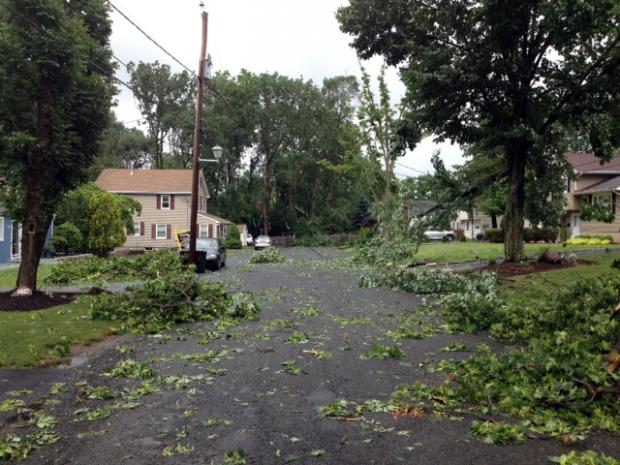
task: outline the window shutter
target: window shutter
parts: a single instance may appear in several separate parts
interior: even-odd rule
[[[151,233],[152,231],[152,239],[156,239],[156,225],[154,224],[152,224]]]
[[[140,222],[140,236],[144,236],[145,234],[145,224],[144,222]]]
[[[173,210],[175,209],[175,195],[170,195],[170,209]]]
[[[616,193],[614,192],[612,192],[611,197],[612,195],[611,208],[613,210],[611,210],[614,215],[616,214]]]
[[[213,226],[214,225],[210,224],[208,226],[208,236],[209,238],[213,238]]]
[[[161,208],[161,195],[158,194],[157,197],[156,203],[156,207],[159,211]]]
[[[167,239],[170,240],[172,236],[172,228],[171,224],[168,224],[167,227]]]

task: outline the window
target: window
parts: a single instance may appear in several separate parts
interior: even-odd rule
[[[570,178],[567,178],[566,181],[566,188],[565,192],[568,193],[572,192],[571,191],[571,182],[572,182]]]
[[[141,234],[140,223],[133,223],[134,233],[133,235],[136,236],[140,236]]]
[[[161,196],[161,209],[170,209],[171,207],[171,200],[170,195],[166,194]]]
[[[199,237],[202,238],[208,238],[208,225],[204,224],[200,224],[200,228]]]
[[[157,224],[156,227],[156,239],[160,240],[165,239],[167,239],[167,225],[163,224]]]
[[[0,217],[0,242],[4,241],[4,230],[5,224],[4,217]]]

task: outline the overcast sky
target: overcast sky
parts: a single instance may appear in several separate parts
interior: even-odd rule
[[[334,15],[338,7],[348,3],[344,0],[205,0],[206,8],[209,14],[209,30],[208,51],[212,56],[215,70],[227,70],[234,74],[245,68],[255,73],[275,72],[292,77],[302,77],[319,83],[326,77],[348,74],[359,75],[358,59],[353,49],[349,47],[350,38],[340,31]],[[114,4],[182,62],[192,69],[196,69],[199,54],[201,25],[199,0],[111,0]],[[135,61],[151,62],[156,60],[170,65],[174,71],[182,71],[181,67],[150,42],[115,11],[112,16],[113,22],[112,48],[116,56],[124,62]],[[459,147],[446,143],[439,145],[428,139],[423,141],[415,151],[400,159],[396,170],[398,177],[411,176],[431,170],[430,158],[434,150],[440,149],[446,165],[451,166],[462,162],[462,152]],[[130,91],[125,88],[118,97],[117,116],[120,121],[129,122],[141,117]],[[398,102],[404,93],[404,88],[395,69],[390,69],[388,81],[394,101]],[[377,58],[365,64],[371,75],[376,76],[381,65],[381,59]],[[118,77],[128,82],[128,77],[124,70],[119,70]]]

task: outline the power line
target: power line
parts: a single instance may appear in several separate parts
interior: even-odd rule
[[[424,172],[415,168],[411,167],[408,166],[398,162],[395,162],[395,165],[402,167],[400,168],[408,169],[410,170],[418,173],[424,175],[428,174],[428,172]]]
[[[177,63],[190,73],[191,75],[195,76],[195,72],[192,70],[178,59],[158,42],[150,35],[146,32],[134,21],[109,0],[105,1],[117,12],[133,26],[139,31],[150,41],[154,44]]]
[[[107,3],[127,21],[140,32],[150,41],[172,59],[187,71],[194,77],[196,77],[196,73],[181,61],[164,47],[141,27],[125,13],[118,8],[112,1],[106,0]],[[210,80],[206,78],[205,85],[212,95],[222,100],[226,106],[230,108],[231,106],[227,99],[223,96],[220,93]]]
[[[3,1],[0,0],[0,7],[4,8],[15,16],[20,18],[34,26],[39,31],[47,37],[59,43],[61,42],[48,31],[29,18],[25,16],[8,5]],[[135,89],[129,84],[117,77],[112,73],[101,66],[97,63],[91,60],[87,61],[104,74],[113,79],[130,90],[136,95],[141,95],[141,93]],[[111,54],[112,58],[120,64],[126,66],[128,66],[113,54]]]

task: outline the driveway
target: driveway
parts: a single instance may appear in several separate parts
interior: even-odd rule
[[[456,341],[471,348],[480,343],[494,344],[486,335],[443,334],[435,321],[425,320],[431,334],[424,339],[395,342],[386,336],[387,331],[397,329],[400,316],[414,316],[421,300],[415,295],[387,290],[357,288],[355,276],[326,266],[325,259],[339,254],[336,250],[296,248],[284,251],[290,261],[281,265],[248,265],[249,252],[229,257],[226,270],[205,276],[206,280],[223,281],[230,289],[252,292],[261,300],[261,320],[230,328],[209,323],[187,326],[157,337],[125,338],[123,348],[105,347],[80,367],[46,370],[45,377],[33,378],[25,370],[18,389],[26,389],[37,379],[36,392],[26,399],[30,402],[51,388],[52,381],[63,380],[69,389],[42,408],[59,419],[60,441],[35,450],[26,464],[188,464],[236,464],[249,463],[258,465],[305,464],[353,465],[390,464],[537,465],[547,463],[547,457],[568,451],[559,441],[530,440],[523,446],[486,445],[469,437],[469,422],[410,416],[396,418],[382,412],[346,421],[321,417],[319,408],[340,398],[361,403],[368,400],[386,400],[399,384],[417,382],[435,383],[442,379],[428,371],[428,365],[441,359],[467,357],[467,353],[443,353],[440,349]],[[121,393],[143,385],[139,379],[104,377],[103,373],[128,357],[147,362],[164,378],[156,385],[160,391],[131,400]],[[375,344],[398,345],[406,357],[400,360],[367,360],[360,358]],[[620,457],[618,439],[602,435],[587,440],[583,446],[593,448]],[[85,383],[93,387],[106,386],[113,390],[114,400],[91,400],[83,392]],[[107,409],[108,417],[88,422],[76,409]],[[8,414],[0,414],[5,426],[3,434],[15,430]],[[0,402],[7,397],[13,383],[0,383]]]

